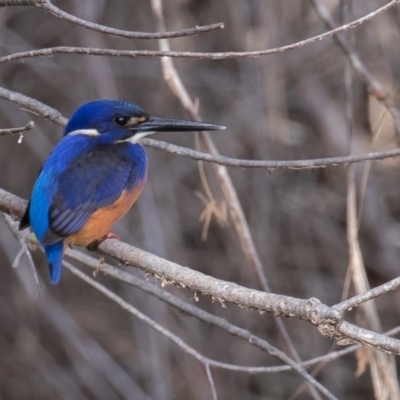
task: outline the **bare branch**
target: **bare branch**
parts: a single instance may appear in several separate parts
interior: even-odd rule
[[[393,96],[371,72],[363,62],[358,54],[346,37],[335,34],[335,40],[346,55],[353,68],[361,79],[368,85],[369,92],[379,101],[384,104],[393,117],[395,124],[397,135],[400,136],[400,110],[395,106]],[[327,7],[318,0],[311,0],[319,17],[323,20],[326,26],[330,29],[335,29],[336,25]]]
[[[276,161],[236,159],[220,155],[201,152],[191,149],[156,140],[145,138],[140,142],[146,146],[196,160],[204,161],[230,167],[247,168],[262,168],[271,170],[278,169],[304,169],[323,168],[329,166],[345,165],[355,163],[368,161],[381,160],[398,157],[400,156],[400,148],[385,151],[338,157],[333,157],[317,159],[303,160]],[[35,99],[7,89],[0,87],[0,97],[15,103],[28,110],[38,114],[62,126],[66,125],[67,119],[55,109]]]
[[[63,126],[67,123],[67,119],[62,116],[58,111],[33,98],[24,95],[20,93],[16,92],[0,87],[0,98],[13,102],[21,106],[25,109],[30,111],[54,122],[62,126]]]
[[[371,289],[364,293],[362,293],[344,301],[333,306],[333,308],[341,312],[348,311],[355,307],[356,307],[372,299],[397,289],[400,285],[400,278],[396,278],[379,286]]]
[[[42,290],[40,284],[39,278],[32,256],[29,249],[27,245],[27,238],[28,232],[23,232],[19,231],[17,227],[17,223],[12,219],[10,215],[6,214],[3,214],[5,220],[10,229],[14,236],[18,241],[21,248],[16,257],[12,265],[14,268],[18,267],[21,261],[22,256],[25,255],[27,259],[38,290],[39,295],[41,296],[43,295]]]
[[[194,357],[205,365],[211,365],[215,363],[214,361],[203,356],[194,349],[185,343],[182,339],[163,327],[153,320],[135,308],[130,304],[102,285],[76,268],[71,264],[63,260],[63,265],[74,274],[116,303],[123,309],[141,320],[160,333],[178,346],[184,351]],[[287,363],[307,381],[314,386],[329,399],[333,400],[337,398],[333,395],[303,368],[296,363],[284,353],[274,348],[274,351],[271,351],[271,355]]]
[[[176,284],[181,287],[187,287],[204,295],[209,296],[222,302],[226,302],[270,313],[279,316],[293,317],[305,320],[318,327],[319,332],[326,337],[338,339],[340,344],[359,343],[370,346],[394,354],[400,354],[400,341],[356,326],[341,320],[341,313],[332,307],[328,307],[315,298],[307,299],[298,299],[288,296],[268,293],[246,288],[234,283],[220,280],[182,266],[114,239],[108,239],[99,244],[99,252],[112,257],[125,265],[130,265],[140,269],[167,283]],[[26,201],[0,188],[0,211],[8,214],[17,218],[21,217],[26,206]]]
[[[0,7],[17,6],[36,6],[36,3],[38,3],[42,0],[0,0]]]
[[[338,33],[354,28],[386,11],[400,2],[400,0],[393,0],[376,10],[350,23],[341,26],[319,35],[292,44],[271,49],[255,51],[241,52],[214,52],[208,53],[169,51],[152,51],[148,50],[136,51],[105,49],[62,46],[18,53],[0,58],[0,64],[13,61],[36,57],[51,56],[55,54],[75,54],[105,56],[122,56],[134,58],[139,57],[159,57],[188,58],[211,59],[243,58],[246,57],[259,57],[271,54],[281,53],[289,50],[296,49],[332,36]],[[161,39],[161,36],[155,38]]]
[[[3,136],[7,136],[20,135],[21,138],[23,134],[29,131],[34,128],[34,122],[32,121],[30,121],[26,126],[22,127],[5,129],[0,129],[0,137]]]
[[[270,353],[279,351],[264,340],[254,335],[250,332],[234,325],[222,318],[213,315],[192,305],[185,302],[173,295],[151,284],[123,271],[105,263],[101,263],[101,271],[105,274],[137,288],[145,292],[153,295],[170,305],[202,321],[218,327],[233,335],[241,338],[255,346]],[[228,364],[205,358],[207,364],[213,367],[240,372],[255,373],[278,372],[294,369],[290,365],[278,367],[251,367]],[[66,249],[67,256],[84,264],[95,270],[99,269],[99,260],[92,257],[78,250]],[[15,236],[18,232],[15,221],[11,220],[10,229]],[[329,361],[348,353],[343,351],[337,355],[331,354],[322,357],[329,357]],[[310,365],[320,361],[320,357],[316,359],[307,361],[303,366]],[[6,217],[11,218],[6,214],[2,214]],[[26,248],[26,239],[24,243]]]
[[[382,160],[388,158],[392,158],[400,156],[400,148],[385,151],[346,156],[304,160],[272,161],[268,160],[249,160],[232,158],[221,155],[214,155],[197,151],[191,149],[152,139],[145,138],[140,142],[146,146],[199,161],[205,161],[230,167],[247,168],[262,168],[271,170],[278,169],[304,169],[323,168],[330,166],[344,165],[361,162],[378,160]]]
[[[217,392],[216,391],[215,384],[212,375],[209,362],[204,364],[206,371],[207,377],[211,388],[213,399],[214,400],[218,400]]]
[[[120,270],[106,263],[101,263],[100,271],[105,274],[137,288],[158,298],[168,304],[204,322],[217,327],[227,332],[232,335],[240,338],[260,349],[269,353],[277,351],[274,347],[266,341],[256,336],[247,330],[234,325],[222,318],[215,316],[188,303],[187,303],[167,292],[126,272]],[[65,253],[68,257],[72,258],[95,270],[99,270],[99,260],[81,252],[73,249],[68,249]],[[270,372],[279,372],[280,370],[276,370],[277,367],[244,367],[228,365],[212,365],[237,371],[244,371],[253,373]]]
[[[0,188],[0,211],[11,216],[15,220],[20,220],[23,215],[27,205],[27,201],[4,190]]]
[[[160,279],[186,287],[221,301],[240,305],[246,307],[268,312],[278,316],[293,317],[306,320],[314,325],[317,325],[321,334],[326,337],[337,337],[342,344],[359,343],[372,346],[381,350],[400,355],[400,341],[353,325],[341,320],[341,315],[336,310],[325,305],[315,298],[305,300],[248,289],[233,283],[219,280],[161,258],[113,239],[109,239],[100,244],[99,249],[102,253],[111,256],[126,265],[131,265],[149,273]]]
[[[58,18],[68,21],[94,31],[124,38],[151,39],[174,38],[186,37],[215,30],[224,28],[224,23],[218,23],[202,26],[197,26],[193,28],[182,30],[162,33],[158,32],[154,33],[128,31],[112,28],[99,24],[87,21],[72,15],[60,9],[52,4],[50,0],[4,0],[0,2],[0,7],[13,6],[34,6],[45,10]]]
[[[0,7],[17,6],[33,6],[35,5],[35,1],[33,0],[0,0]]]
[[[204,322],[217,327],[225,331],[234,336],[238,337],[267,352],[269,352],[272,347],[268,342],[258,337],[246,330],[230,323],[225,319],[218,317],[185,302],[173,295],[160,288],[106,263],[101,263],[101,272],[118,280],[135,287],[149,294],[155,296],[169,305],[178,309]],[[334,352],[302,362],[301,365],[306,366],[310,366],[322,362],[329,362],[358,349],[362,345],[356,345]],[[245,367],[239,366],[225,365],[219,367],[237,371],[244,371],[252,373],[274,373],[292,369],[288,366],[266,367]],[[99,269],[99,260],[96,259],[78,250],[68,249],[65,254],[74,259],[95,270]],[[394,335],[400,331],[400,327],[391,330],[385,333],[387,335]],[[361,296],[355,296],[356,299]],[[341,304],[332,307],[335,308]]]

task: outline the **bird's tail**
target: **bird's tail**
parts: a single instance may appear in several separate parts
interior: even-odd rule
[[[56,284],[60,281],[62,265],[63,251],[63,240],[58,242],[44,247],[49,267],[49,276],[51,284]]]

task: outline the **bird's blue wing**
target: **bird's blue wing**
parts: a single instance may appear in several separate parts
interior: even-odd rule
[[[44,164],[33,189],[28,211],[29,217],[25,218],[23,227],[29,222],[40,243],[45,246],[54,244],[61,241],[66,237],[78,231],[96,210],[114,203],[125,189],[133,189],[136,184],[145,179],[147,162],[144,150],[140,145],[133,145],[129,143],[121,143],[104,146],[98,145],[93,138],[80,134],[64,137],[57,145]]]
[[[135,163],[125,156],[124,152],[109,148],[100,147],[76,157],[62,173],[58,175],[55,185],[55,189],[48,210],[49,228],[40,241],[44,244],[50,244],[79,231],[92,214],[99,209],[113,204],[120,196],[124,189],[128,187],[132,171],[135,167]]]

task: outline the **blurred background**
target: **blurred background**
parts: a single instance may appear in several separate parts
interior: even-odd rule
[[[47,282],[47,266],[41,252],[33,253],[45,295],[40,298],[25,257],[17,269],[11,267],[20,245],[0,218],[0,399],[211,399],[211,394],[204,366],[64,269],[62,283],[52,288]],[[345,103],[345,58],[331,37],[311,45],[268,57],[221,60],[177,59],[175,65],[192,98],[198,99],[200,113],[204,121],[228,126],[226,131],[211,133],[221,154],[246,159],[284,160],[327,157],[394,148],[398,145],[390,115],[368,92],[366,85],[355,75],[351,85],[352,103]],[[347,165],[322,169],[273,171],[229,169],[272,291],[300,298],[316,297],[330,306],[342,298],[349,261],[346,227]],[[205,206],[198,193],[206,194],[197,162],[148,148],[149,164],[148,182],[138,202],[114,229],[123,241],[209,275],[255,289],[261,288],[244,256],[229,213],[225,225],[212,218],[206,240],[202,239],[203,223],[198,220]],[[99,98],[117,98],[133,102],[155,115],[183,118],[188,116],[163,79],[159,58],[119,58],[72,55],[58,55],[0,65],[0,86],[43,101],[67,117],[80,103]],[[322,33],[327,30],[309,1],[275,0],[219,0],[163,1],[167,30],[177,30],[217,22],[226,24],[223,30],[169,41],[173,50],[206,52],[258,50],[282,46]],[[367,181],[364,163],[354,166],[360,218],[360,244],[370,286],[376,286],[399,275],[400,243],[400,211],[399,158],[371,163]],[[0,9],[1,55],[55,46],[72,46],[158,50],[157,41],[116,38],[84,29],[34,7],[6,7]],[[99,274],[95,278],[210,358],[235,364],[261,366],[277,364],[270,356],[247,343],[185,315],[146,294]],[[5,100],[0,100],[0,128],[19,127],[33,119],[35,127],[19,145],[16,137],[0,138],[0,187],[27,199],[41,164],[62,135],[62,128]],[[364,63],[389,91],[397,92],[400,69],[400,7],[396,7],[352,31],[350,38]],[[292,396],[303,381],[293,372],[257,375],[212,369],[219,399],[310,399],[308,392]],[[149,3],[135,0],[57,0],[54,4],[81,18],[120,29],[151,32],[157,30]],[[368,371],[356,377],[357,361],[353,353],[321,367],[316,378],[341,399],[373,399],[372,381]],[[168,287],[175,295],[228,320],[281,347],[272,317],[229,305],[225,309],[203,297],[194,303],[192,291]],[[302,360],[332,351],[332,344],[308,323],[291,319],[284,321]],[[384,331],[400,324],[400,294],[392,293],[379,298],[376,304]],[[353,20],[385,4],[377,0],[352,1],[344,20]],[[153,138],[195,148],[194,133],[160,133]],[[210,165],[204,165],[207,181],[220,210],[224,210],[224,197]],[[324,1],[339,24],[343,15],[343,1]],[[353,108],[353,134],[350,140],[346,104]],[[143,278],[144,273],[125,269]],[[346,296],[354,294],[352,286]]]

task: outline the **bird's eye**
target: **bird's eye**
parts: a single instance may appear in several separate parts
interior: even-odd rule
[[[119,116],[118,116],[113,119],[113,121],[114,123],[119,126],[124,126],[128,123],[129,119],[129,117]]]

